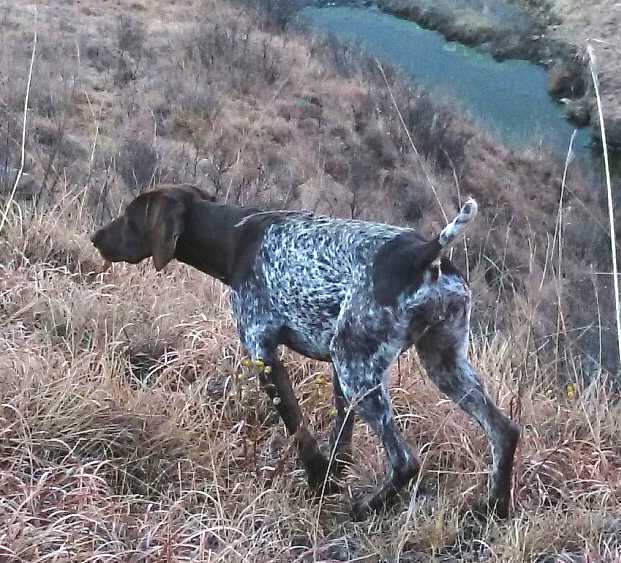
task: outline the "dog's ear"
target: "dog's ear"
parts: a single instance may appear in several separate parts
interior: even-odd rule
[[[174,258],[178,238],[183,234],[186,205],[184,201],[169,194],[154,193],[147,205],[147,226],[154,265],[158,272]]]

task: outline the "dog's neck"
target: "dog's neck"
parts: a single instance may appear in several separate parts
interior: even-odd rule
[[[243,218],[260,210],[204,201],[193,203],[186,220],[184,233],[178,239],[175,255],[177,259],[198,269],[218,279],[224,283],[230,285],[240,249],[240,242],[245,233],[243,229],[236,226]]]

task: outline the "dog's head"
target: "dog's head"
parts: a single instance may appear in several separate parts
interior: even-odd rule
[[[212,199],[194,186],[171,186],[157,189],[140,195],[129,204],[122,215],[95,232],[91,237],[91,241],[106,261],[135,263],[152,256],[156,270],[160,270],[173,259],[178,239],[183,235],[184,227],[190,207],[198,200]]]

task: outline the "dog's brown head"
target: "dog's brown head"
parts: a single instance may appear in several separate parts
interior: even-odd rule
[[[160,270],[173,259],[178,238],[183,234],[186,217],[192,203],[201,200],[211,199],[207,194],[192,186],[183,185],[181,186],[166,186],[140,195],[129,204],[122,215],[97,231],[92,235],[91,240],[106,261],[137,263],[146,258],[152,256],[156,270]]]

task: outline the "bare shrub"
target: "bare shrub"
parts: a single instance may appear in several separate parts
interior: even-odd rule
[[[437,108],[428,94],[420,94],[409,103],[406,121],[409,129],[413,134],[417,148],[425,157],[434,162],[442,169],[448,169],[462,165],[465,157],[465,147],[472,134],[467,132],[460,132],[454,116]]]
[[[269,6],[267,10],[271,20],[275,22],[277,29],[285,30],[295,17],[297,12],[304,3],[300,0],[269,0]]]
[[[416,225],[424,221],[424,217],[430,215],[435,206],[433,195],[429,187],[423,179],[412,177],[412,178],[402,175],[394,180],[396,192],[400,197],[404,218]]]
[[[202,65],[208,68],[216,64],[233,63],[240,53],[247,53],[251,29],[241,29],[236,21],[232,26],[224,26],[219,23],[213,23],[207,20],[203,20],[198,24],[193,36],[187,47],[189,56],[193,58],[197,56]]]
[[[119,50],[127,53],[137,59],[141,58],[144,49],[145,37],[144,25],[142,21],[134,17],[127,15],[122,15],[118,18],[117,27],[117,45]]]
[[[118,57],[114,77],[114,83],[118,86],[124,86],[135,80],[137,77],[137,67],[134,61],[128,56],[124,54]]]
[[[264,19],[264,29],[282,32],[286,30],[287,26],[291,23],[302,4],[299,0],[244,0],[246,4],[254,5],[258,12]]]
[[[340,76],[345,77],[350,77],[355,75],[359,67],[359,54],[361,49],[352,43],[340,42],[334,35],[329,34],[322,42],[318,43],[318,49]]]
[[[40,62],[32,82],[40,87],[31,90],[29,100],[39,116],[50,119],[61,119],[72,112],[74,108],[73,96],[80,83],[77,77],[69,81],[66,76],[71,75],[71,64],[67,59],[60,57],[47,61]]]
[[[188,56],[192,59],[198,59],[205,68],[226,68],[228,73],[231,86],[246,93],[260,85],[272,85],[283,73],[283,57],[272,36],[265,37],[248,27],[243,27],[236,23],[230,26],[223,26],[219,23],[213,23],[209,21],[203,21],[198,26],[191,41],[188,45]]]
[[[66,132],[62,124],[49,122],[40,122],[36,125],[35,132],[36,140],[42,145],[48,148],[49,152],[57,152],[61,161],[66,165],[71,163],[86,156],[86,149],[77,141],[71,138]]]
[[[195,183],[197,179],[197,162],[198,154],[195,150],[191,152],[188,148],[175,147],[167,149],[160,148],[157,157],[157,165],[155,175],[156,182],[177,184],[182,183]]]
[[[141,139],[132,138],[128,138],[123,144],[120,150],[117,163],[120,174],[128,188],[134,193],[140,192],[150,185],[155,176],[158,163],[158,156],[153,146]]]
[[[144,48],[145,36],[144,29],[142,21],[130,16],[123,15],[118,18],[117,27],[117,45],[118,53],[114,75],[114,81],[116,85],[123,86],[137,79]]]
[[[100,72],[108,71],[113,68],[117,60],[117,56],[112,45],[100,38],[94,38],[84,34],[80,39],[81,48],[81,52],[85,54],[93,67]]]
[[[390,139],[384,132],[376,128],[369,128],[364,135],[363,141],[372,154],[374,159],[378,161],[380,165],[386,168],[391,168],[395,166],[397,159],[397,155]]]

